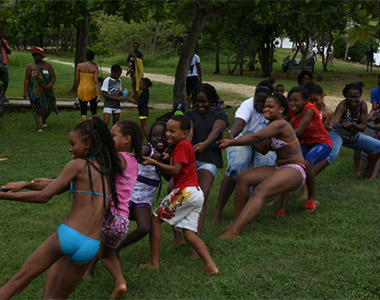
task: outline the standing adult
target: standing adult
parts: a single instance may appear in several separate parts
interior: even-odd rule
[[[11,52],[11,49],[9,48],[7,40],[4,39],[1,32],[0,33],[0,81],[2,82],[3,88],[4,98],[7,88],[8,88],[9,78],[7,66],[9,62],[8,55],[9,54],[10,56]]]
[[[12,53],[11,52],[11,51],[6,40],[2,38],[2,34],[0,32],[0,79],[1,83],[0,88],[0,118],[3,114],[3,112],[4,102],[8,102],[8,101],[5,96],[5,93],[8,86],[9,79],[7,65],[9,61],[7,55]]]
[[[370,72],[372,72],[372,68],[374,57],[374,52],[375,54],[376,50],[373,44],[372,43],[368,49],[367,48],[367,53],[366,57],[367,61],[367,73],[370,69]]]
[[[55,83],[56,77],[52,66],[43,60],[46,56],[43,48],[35,47],[30,49],[34,62],[28,65],[26,70],[24,86],[24,92],[23,96],[25,100],[28,95],[32,108],[38,132],[43,132],[42,128],[47,129],[47,119],[53,109],[57,113],[56,99],[55,97],[53,84]],[[42,127],[40,120],[42,117]]]
[[[187,76],[186,85],[186,90],[188,99],[188,103],[190,103],[190,96],[193,90],[198,84],[202,84],[202,70],[199,56],[196,54],[194,54],[190,66]]]
[[[140,45],[138,42],[134,42],[132,46],[132,49],[128,56],[126,60],[126,63],[129,68],[127,71],[127,76],[129,75],[132,79],[132,86],[134,94],[133,96],[137,102],[138,98],[138,94],[139,88],[137,83],[139,83],[144,74],[143,71],[143,54],[139,49]]]
[[[82,121],[87,119],[87,114],[88,102],[90,102],[90,108],[92,116],[97,116],[97,104],[100,100],[100,93],[98,77],[99,70],[97,65],[92,63],[95,55],[93,51],[87,49],[85,56],[85,62],[78,64],[76,68],[75,79],[75,87],[80,102],[81,114],[81,119]]]
[[[216,224],[220,223],[222,211],[225,205],[235,188],[236,181],[239,174],[244,171],[249,169],[251,165],[254,167],[274,165],[276,158],[275,152],[271,151],[264,155],[250,145],[244,146],[235,146],[227,148],[227,154],[228,166],[224,177],[220,187],[216,207],[211,221]],[[264,80],[258,84],[256,88],[254,98],[249,98],[242,103],[235,114],[234,123],[229,133],[228,138],[233,139],[257,132],[267,126],[268,122],[264,117],[263,110],[266,99],[273,94],[274,90],[272,81],[268,80]]]

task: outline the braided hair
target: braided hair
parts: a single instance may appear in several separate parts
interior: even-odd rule
[[[91,166],[101,173],[102,184],[105,177],[109,186],[114,204],[117,209],[118,205],[118,201],[115,184],[116,178],[115,180],[116,174],[122,174],[123,172],[118,154],[115,148],[113,139],[105,123],[99,117],[93,117],[89,120],[86,120],[81,122],[74,127],[73,131],[77,131],[83,143],[89,142],[90,146],[85,158],[87,166],[91,190],[93,192],[93,187],[91,171],[90,165]],[[103,183],[104,204],[106,211],[106,216],[110,216],[110,210],[106,206],[106,191]],[[89,160],[90,158],[94,158],[99,162],[100,169]]]
[[[125,120],[115,123],[117,124],[114,125],[119,127],[123,136],[131,135],[132,144],[132,148],[137,160],[140,161],[138,162],[143,161],[142,152],[142,132],[141,128],[136,122],[129,120]]]

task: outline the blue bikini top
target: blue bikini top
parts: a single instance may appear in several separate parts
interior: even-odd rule
[[[98,196],[102,196],[102,197],[106,196],[105,197],[110,199],[110,195],[104,195],[104,194],[91,191],[89,191],[75,190],[74,187],[73,182],[71,182],[70,185],[70,191],[71,193],[75,193],[92,194]]]

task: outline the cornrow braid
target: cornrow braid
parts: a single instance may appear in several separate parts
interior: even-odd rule
[[[143,160],[142,153],[142,132],[141,128],[136,122],[129,120],[124,120],[116,123],[115,125],[120,127],[120,129],[124,137],[125,136],[130,135],[132,139],[132,148],[134,153],[136,157],[139,162]]]

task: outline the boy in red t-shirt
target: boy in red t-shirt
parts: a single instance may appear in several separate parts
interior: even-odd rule
[[[139,268],[143,268],[154,269],[159,268],[159,252],[161,233],[160,225],[164,221],[172,225],[176,230],[183,231],[184,237],[203,260],[205,264],[204,273],[213,274],[220,272],[211,257],[204,243],[197,234],[198,222],[204,199],[203,193],[198,184],[195,154],[191,143],[186,138],[191,128],[191,121],[185,115],[178,115],[172,117],[167,124],[166,131],[167,143],[172,149],[171,165],[166,165],[148,157],[144,157],[144,165],[152,164],[159,168],[163,172],[172,175],[174,183],[174,189],[163,200],[160,205],[154,212],[152,218],[152,225],[150,235],[151,259],[149,262],[140,265]]]

